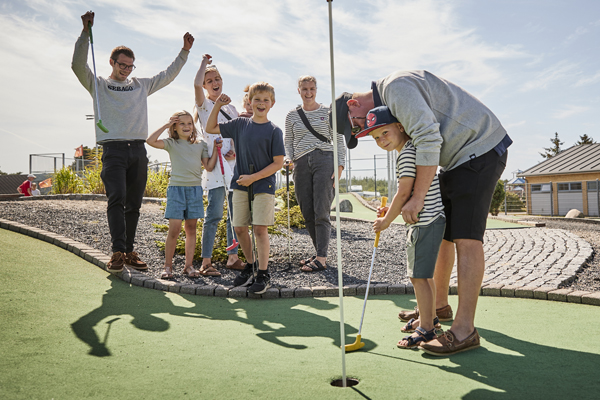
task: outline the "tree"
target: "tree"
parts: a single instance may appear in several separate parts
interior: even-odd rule
[[[565,143],[560,141],[557,131],[554,138],[550,140],[553,146],[548,148],[544,148],[545,152],[546,153],[539,153],[543,158],[548,159],[549,159],[556,155],[562,151],[561,146]]]
[[[586,134],[582,135],[581,134],[579,141],[575,143],[577,144],[575,145],[589,144],[593,144],[595,143],[594,139],[590,137]]]
[[[505,195],[505,191],[504,186],[505,182],[503,180],[499,180],[495,188],[490,206],[490,213],[495,216],[499,215],[500,208],[504,201]]]

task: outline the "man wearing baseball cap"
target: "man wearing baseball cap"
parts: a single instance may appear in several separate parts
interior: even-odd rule
[[[17,189],[17,191],[25,196],[33,196],[32,192],[31,191],[31,184],[36,178],[36,176],[32,174],[27,175],[27,180],[24,181]]]
[[[419,221],[419,213],[423,208],[425,196],[440,165],[439,179],[446,218],[446,229],[436,265],[434,278],[436,285],[436,312],[441,321],[452,319],[452,312],[448,304],[448,288],[454,262],[454,253],[456,247],[459,290],[459,305],[451,329],[437,339],[426,344],[430,354],[449,355],[475,348],[480,339],[473,323],[484,270],[483,238],[492,195],[506,165],[507,149],[512,141],[496,116],[480,101],[460,87],[429,72],[421,71],[397,71],[372,83],[370,92],[360,93],[344,93],[336,99],[338,133],[356,136],[364,127],[368,110],[385,104],[402,125],[415,146],[417,171],[413,194],[401,210],[404,221],[411,224]],[[412,312],[401,312],[399,317],[404,320],[419,317],[419,310]]]

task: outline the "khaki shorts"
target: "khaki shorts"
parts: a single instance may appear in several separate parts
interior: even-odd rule
[[[254,200],[252,206],[252,222],[250,218],[250,207],[248,201],[248,192],[235,189],[234,188],[232,201],[233,205],[233,226],[238,227],[254,225],[270,226],[274,225],[274,219],[275,197],[273,194],[263,193],[259,193],[254,196]]]
[[[408,262],[407,273],[410,278],[423,279],[428,279],[433,278],[436,263],[445,228],[446,217],[440,215],[432,222],[428,225],[422,226],[409,226],[407,234],[407,260]]]

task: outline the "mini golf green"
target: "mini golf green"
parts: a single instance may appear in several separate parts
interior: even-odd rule
[[[354,195],[348,193],[340,194],[340,201],[346,199],[350,201],[353,207],[353,211],[351,213],[347,212],[340,212],[340,217],[347,217],[361,219],[369,221],[374,221],[376,217],[376,212],[364,206]],[[508,229],[529,228],[530,226],[520,224],[496,219],[487,219],[486,229]],[[395,219],[395,223],[404,223],[401,216]],[[335,216],[336,212],[332,212],[331,215]]]
[[[361,382],[353,388],[330,387],[331,380],[341,377],[338,298],[258,300],[205,297],[169,293],[132,286],[56,246],[0,228],[0,316],[0,399],[181,399],[190,398],[248,399],[261,398],[284,399],[468,399],[597,398],[600,388],[597,371],[600,364],[600,307],[547,301],[486,297],[480,297],[476,325],[482,337],[482,348],[447,358],[434,358],[417,351],[396,349],[401,324],[396,317],[399,307],[413,308],[414,296],[370,296],[363,328],[364,349],[346,355],[347,374]],[[357,331],[363,299],[358,297],[344,298],[347,343],[353,343]],[[450,302],[455,309],[457,300],[453,295]]]

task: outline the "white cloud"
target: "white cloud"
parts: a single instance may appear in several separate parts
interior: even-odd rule
[[[532,79],[528,81],[522,86],[521,91],[525,92],[533,90],[545,89],[558,81],[571,80],[575,77],[578,72],[578,65],[564,60],[541,71]]]
[[[553,116],[553,118],[560,119],[562,119],[570,117],[574,115],[582,113],[587,111],[591,108],[586,106],[566,105],[563,109],[557,110]]]

